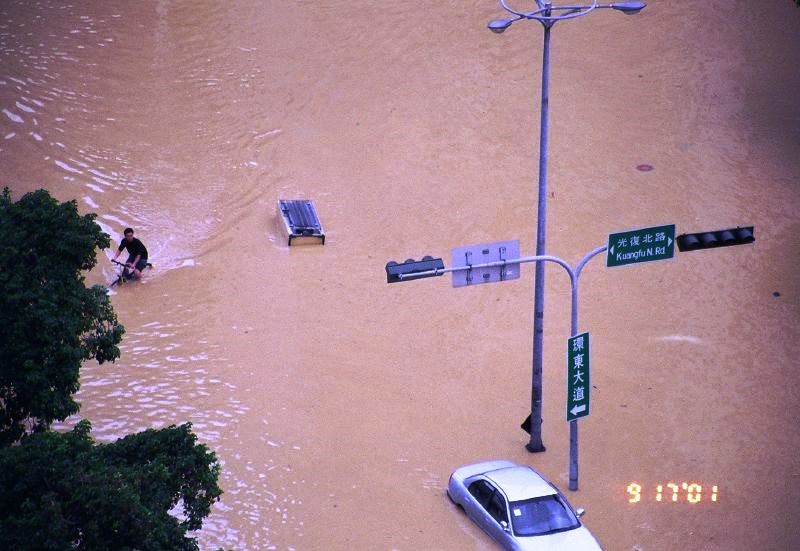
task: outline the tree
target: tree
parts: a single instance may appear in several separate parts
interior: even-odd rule
[[[17,202],[12,202],[10,191],[6,187],[0,197],[0,447],[15,442],[29,429],[34,432],[46,430],[54,420],[63,420],[80,409],[72,396],[79,388],[79,369],[82,361],[93,358],[101,363],[119,358],[118,346],[125,329],[118,322],[105,288],[98,285],[87,289],[81,272],[92,268],[96,263],[96,249],[109,247],[109,238],[94,221],[95,214],[79,215],[76,201],[59,203],[43,189],[26,194]]]
[[[196,540],[186,537],[187,530],[196,530],[222,492],[217,485],[219,469],[215,454],[202,444],[198,444],[189,424],[158,430],[149,430],[122,438],[111,444],[95,444],[89,435],[91,427],[84,419],[69,433],[47,432],[26,436],[19,445],[0,449],[0,541],[6,549],[25,550],[145,550],[198,550]],[[181,505],[183,522],[168,512]]]

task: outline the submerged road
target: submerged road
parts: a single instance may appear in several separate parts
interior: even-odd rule
[[[122,286],[112,300],[127,333],[117,365],[85,365],[79,399],[99,441],[188,420],[224,462],[223,497],[198,535],[204,549],[493,549],[493,543],[445,499],[449,472],[465,463],[501,457],[532,465],[565,489],[568,463],[564,344],[569,332],[569,281],[555,272],[546,280],[543,454],[527,454],[519,424],[530,411],[532,271],[523,267],[520,280],[454,290],[446,277],[388,286],[383,269],[386,260],[448,255],[461,246],[520,238],[522,255],[534,254],[541,29],[530,23],[494,36],[485,24],[503,13],[494,0],[431,4],[334,1],[314,3],[148,1],[72,3],[7,0],[0,5],[0,182],[19,194],[43,186],[60,199],[76,199],[116,240],[128,224],[147,245],[156,268],[142,284]],[[691,4],[655,0],[636,18],[601,12],[553,30],[548,252],[572,262],[606,241],[609,232],[674,223],[678,233],[755,225],[757,242],[749,246],[676,254],[675,260],[610,270],[593,263],[582,277],[580,330],[592,333],[592,413],[581,424],[581,490],[568,496],[606,550],[788,550],[799,536],[800,430],[791,419],[800,402],[793,384],[800,351],[800,193],[799,10],[790,0],[756,3],[731,0]],[[327,231],[325,246],[288,247],[275,218],[278,199],[313,199]],[[102,258],[89,283],[110,281],[113,266]]]

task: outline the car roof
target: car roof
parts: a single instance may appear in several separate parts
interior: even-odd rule
[[[511,501],[520,501],[543,496],[557,494],[556,490],[540,475],[530,467],[524,466],[515,466],[490,471],[485,473],[484,476],[492,481],[505,493],[507,498]]]

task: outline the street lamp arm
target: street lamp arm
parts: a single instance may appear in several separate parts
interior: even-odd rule
[[[515,10],[509,7],[506,0],[499,0],[501,5],[506,11],[515,15],[520,18],[533,19],[543,22],[554,22],[560,20],[570,19],[586,15],[598,7],[597,0],[593,0],[590,5],[568,5],[564,6],[558,5],[554,5],[537,0],[538,9],[530,12],[523,12]],[[548,15],[553,12],[568,12],[558,15]],[[545,12],[547,15],[539,15]],[[606,7],[612,7],[611,4]]]
[[[588,262],[592,258],[597,255],[607,250],[608,246],[601,246],[590,252],[581,259],[575,268],[575,274],[576,280],[579,276],[583,268]]]
[[[565,12],[558,15],[537,15],[529,18],[542,22],[553,22],[577,18],[588,14],[595,10],[598,6],[595,1],[592,5],[588,5],[577,6],[573,5],[565,6],[550,6],[550,13]]]
[[[401,273],[397,275],[398,280],[413,279],[442,275],[447,273],[465,271],[475,269],[501,267],[509,265],[537,262],[552,262],[558,264],[564,268],[570,278],[573,289],[577,284],[579,272],[582,267],[591,257],[604,251],[607,247],[603,246],[585,256],[584,258],[575,270],[564,260],[558,257],[547,255],[530,256],[504,260],[483,263],[448,267],[450,268],[436,268],[431,270],[409,273]]]
[[[507,5],[506,0],[500,0],[501,5],[507,12],[511,13],[520,17],[526,17],[531,14],[540,12],[541,11],[545,11],[541,1],[537,0],[537,4],[539,7],[539,9],[529,13],[521,12],[515,10],[511,8]]]
[[[508,12],[516,16],[514,20],[508,20],[508,24],[521,19],[536,20],[544,24],[552,24],[557,21],[566,20],[584,16],[598,8],[613,9],[628,14],[636,14],[646,6],[645,2],[635,1],[618,2],[607,4],[599,4],[594,0],[588,5],[555,5],[537,0],[538,9],[528,12],[524,12],[513,9],[509,6],[506,0],[499,0],[501,6]]]
[[[598,8],[619,10],[627,14],[633,14],[637,13],[646,7],[646,3],[639,1],[618,2],[609,4],[599,4],[595,1],[592,5],[566,5],[550,6],[551,11],[582,12],[577,15],[585,15]],[[568,14],[557,15],[551,16],[551,19],[567,19]],[[541,19],[547,19],[545,16]]]
[[[521,14],[523,18],[532,19],[536,19],[538,14],[542,13],[546,11],[546,8],[539,8],[541,9],[534,10],[534,11]]]
[[[556,263],[562,266],[569,274],[572,279],[573,275],[573,270],[566,261],[558,257],[547,255],[540,255],[538,256],[530,256],[504,260],[476,264],[448,267],[450,268],[440,268],[409,274],[402,273],[397,276],[400,280],[407,279],[416,279],[425,276],[433,276],[448,273],[474,269],[498,267],[509,265],[519,264],[543,261],[547,261]],[[603,247],[589,255],[597,254],[607,247]]]

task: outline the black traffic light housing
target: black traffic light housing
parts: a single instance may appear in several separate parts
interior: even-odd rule
[[[676,239],[678,249],[682,252],[736,245],[747,244],[754,242],[754,227],[751,226],[705,232],[693,233],[679,235]]]
[[[443,272],[415,276],[412,274],[444,269],[444,264],[442,258],[434,258],[430,256],[425,256],[420,260],[408,259],[403,263],[399,263],[392,261],[387,262],[386,267],[387,279],[387,283],[399,282],[443,275]],[[401,280],[400,274],[405,275]]]

